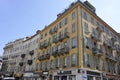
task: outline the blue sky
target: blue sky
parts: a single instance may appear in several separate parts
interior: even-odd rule
[[[5,45],[7,43],[16,39],[31,35],[32,35],[38,30],[39,30],[43,29],[45,25],[48,25],[56,19],[56,15],[61,12],[66,8],[68,7],[71,2],[76,1],[74,0],[0,0],[0,28],[1,26],[0,33],[0,55],[4,54],[3,53],[3,48]],[[96,7],[96,11],[97,15],[103,19],[106,22],[115,30],[118,32],[120,32],[120,20],[119,22],[120,17],[120,13],[119,6],[120,0],[87,0]],[[84,0],[80,0],[82,1]]]

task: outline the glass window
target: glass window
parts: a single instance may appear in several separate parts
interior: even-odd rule
[[[84,40],[84,47],[88,48],[89,50],[91,47],[91,40],[89,38],[85,37]]]
[[[56,67],[59,68],[60,64],[60,59],[58,57],[56,60]]]
[[[56,67],[56,60],[55,58],[52,62],[53,68],[54,70]]]
[[[70,67],[70,57],[68,56],[67,55],[64,59],[64,66],[68,67],[69,65]]]
[[[67,33],[68,32],[68,28],[66,27],[64,31],[64,33]]]
[[[85,11],[83,14],[84,19],[87,20],[87,13]]]
[[[76,66],[77,64],[77,54],[78,53],[74,54],[71,56],[71,61],[72,59],[71,64],[72,66]]]
[[[62,32],[59,32],[58,35],[58,37],[61,37],[62,36]]]
[[[62,26],[62,22],[59,22],[59,28],[63,27]]]
[[[88,25],[85,21],[84,25],[84,29],[85,33],[88,33],[89,31]]]
[[[105,63],[103,59],[102,60],[102,70],[105,70]]]
[[[84,54],[84,64],[88,67],[90,67],[90,61],[89,63],[90,58],[89,54],[85,53]]]
[[[68,22],[68,17],[66,17],[65,20],[65,24],[69,23]]]
[[[63,58],[60,58],[59,63],[60,64],[60,68],[64,67],[63,66]]]
[[[73,37],[75,38],[72,38],[72,48],[76,48],[77,46],[77,37]]]
[[[98,38],[101,39],[101,34],[102,33],[98,32]]]
[[[73,12],[72,15],[72,19],[75,19],[75,12]]]
[[[93,56],[94,68],[96,68],[97,64],[97,58],[94,56]]]
[[[92,28],[92,35],[95,36],[96,36],[96,32],[94,28]]]
[[[39,70],[43,69],[42,68],[42,63],[39,63]]]
[[[50,67],[50,61],[47,61],[47,68],[49,71]]]
[[[75,32],[75,23],[73,23],[72,26],[72,33]]]
[[[95,25],[94,24],[94,19],[95,18],[91,17],[91,24]]]

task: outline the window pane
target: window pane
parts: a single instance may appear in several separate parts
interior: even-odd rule
[[[75,32],[75,23],[73,23],[72,26],[72,33]]]
[[[73,54],[71,58],[72,60],[71,64],[72,62],[72,66],[76,66],[77,64],[77,54]]]
[[[94,24],[94,19],[95,18],[91,17],[91,24],[95,25]]]
[[[75,19],[75,12],[73,12],[72,15],[72,19]]]
[[[77,46],[77,37],[73,37],[75,38],[72,38],[72,48],[78,47]]]
[[[85,11],[83,14],[84,19],[87,20],[87,13]]]

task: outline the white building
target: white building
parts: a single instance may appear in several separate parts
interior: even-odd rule
[[[1,71],[2,63],[2,57],[0,57],[0,69]]]

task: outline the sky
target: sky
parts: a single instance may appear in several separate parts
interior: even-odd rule
[[[0,28],[1,26],[0,33],[0,54],[2,57],[3,53],[3,49],[5,45],[6,44],[11,41],[13,41],[19,38],[21,38],[35,34],[37,30],[41,30],[47,25],[48,25],[54,21],[57,17],[56,15],[61,12],[66,8],[74,1],[77,1],[75,0],[0,0]],[[107,23],[115,30],[118,32],[120,32],[120,11],[119,6],[120,0],[88,0],[96,9],[96,11],[97,15],[101,18]],[[81,0],[82,2],[85,0]]]

